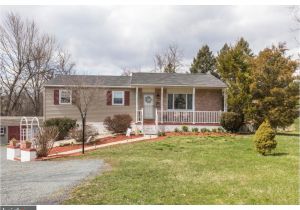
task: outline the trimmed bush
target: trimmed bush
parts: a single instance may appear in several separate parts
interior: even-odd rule
[[[182,131],[184,132],[188,132],[189,130],[187,126],[182,126]]]
[[[256,149],[260,154],[265,155],[272,152],[270,151],[274,149],[275,149],[277,145],[277,143],[275,139],[275,135],[276,135],[269,122],[270,121],[264,121],[259,127],[255,134],[254,139]]]
[[[202,128],[200,131],[203,133],[208,132],[210,132],[210,130],[206,128]]]
[[[217,128],[213,128],[211,131],[215,133],[219,130],[215,129]]]
[[[175,127],[174,132],[180,132],[180,131],[177,127],[176,129]]]
[[[158,132],[158,136],[166,136],[165,132],[161,131],[162,132]]]
[[[218,130],[217,131],[221,133],[224,133],[226,131],[222,128],[220,127],[216,129]]]
[[[70,137],[74,139],[78,142],[82,142],[82,128],[74,128],[70,130],[69,135]],[[92,141],[93,139],[97,134],[98,136],[98,133],[96,129],[91,126],[87,125],[85,127],[85,136],[84,141],[86,142],[90,136],[91,138],[92,136]]]
[[[226,113],[222,113],[221,117],[221,121],[220,122],[222,126],[226,131],[233,132],[238,132],[239,129],[242,125],[242,118],[238,113],[232,112],[224,112]]]
[[[193,129],[192,127],[192,132],[198,132],[200,130],[196,127],[194,127]]]
[[[59,134],[57,140],[61,140],[65,138],[68,134],[68,132],[72,129],[76,127],[76,120],[64,117],[65,118],[53,118],[49,119],[44,122],[44,127],[49,127],[56,126],[58,128]]]
[[[114,115],[113,118],[110,117],[106,117],[104,121],[104,126],[105,124],[106,129],[114,133],[125,133],[128,127],[129,128],[130,126],[132,121],[132,117],[130,115],[126,114],[121,114],[117,115]]]

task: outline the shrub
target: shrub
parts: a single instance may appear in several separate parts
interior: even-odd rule
[[[114,133],[125,133],[128,127],[129,128],[130,126],[132,121],[132,117],[130,115],[126,114],[121,114],[117,115],[114,115],[113,118],[110,117],[106,117],[104,121],[104,126],[105,124],[106,129]]]
[[[241,126],[242,124],[242,117],[238,114],[234,112],[224,112],[226,113],[222,113],[221,119],[220,124],[221,122],[222,127],[224,127],[226,131],[235,132],[237,132]]]
[[[218,129],[214,128],[213,127],[212,132],[216,133],[218,131],[216,130]]]
[[[54,142],[57,138],[59,134],[59,131],[57,127],[55,126],[51,126],[47,127],[43,127],[39,133],[37,137],[38,138],[33,139],[35,146],[37,154],[37,157],[47,157],[50,151],[53,147]]]
[[[270,124],[269,121],[264,121],[259,127],[255,134],[254,139],[256,149],[260,154],[265,155],[271,152],[271,150],[275,149],[277,145],[277,143],[275,139],[275,133]]]
[[[194,127],[193,129],[192,127],[192,132],[198,132],[200,130],[196,127]]]
[[[189,130],[187,126],[182,126],[182,131],[184,132],[188,132]]]
[[[82,128],[74,128],[70,130],[69,135],[70,137],[74,139],[78,142],[82,142]],[[85,139],[84,137],[85,142],[87,141],[89,137],[93,137],[92,138],[97,135],[98,135],[98,132],[92,127],[88,125],[86,125],[85,128]]]
[[[49,119],[44,122],[44,126],[46,127],[55,126],[58,128],[59,134],[57,140],[61,140],[65,138],[68,134],[68,132],[72,129],[76,127],[76,120],[75,120],[68,118],[53,118]]]
[[[217,127],[217,132],[224,133],[225,131],[223,128],[219,127],[218,129]]]
[[[209,132],[210,132],[210,130],[206,128],[202,128],[201,131],[202,133]]]
[[[158,131],[158,136],[166,136],[165,132],[161,131],[159,133]]]
[[[180,131],[177,127],[176,129],[175,127],[174,132],[180,132]]]

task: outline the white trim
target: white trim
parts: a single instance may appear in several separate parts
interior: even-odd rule
[[[136,102],[136,122],[138,122],[138,101],[139,103],[138,98],[139,100],[138,95],[138,87],[136,87],[136,100],[135,98]]]
[[[124,96],[124,94],[125,96],[124,91],[112,91],[112,105],[120,106],[124,106],[124,100],[125,100]],[[122,104],[114,103],[114,93],[122,93]]]
[[[82,85],[82,87],[92,87],[109,88],[129,88],[133,89],[139,86],[144,87],[151,87],[155,88],[156,87],[160,87],[159,84],[134,84],[130,86],[112,86],[94,85]],[[211,86],[193,86],[201,89],[222,89],[227,87],[225,86],[219,86],[217,87]],[[78,85],[44,85],[43,87],[78,87]],[[189,85],[164,85],[164,87],[194,87],[190,85]]]
[[[62,105],[67,105],[72,104],[72,90],[64,89],[59,89],[59,104]],[[61,92],[63,91],[68,91],[70,94],[70,102],[68,103],[62,103],[61,100]]]
[[[163,124],[163,87],[161,87],[161,112],[162,110],[161,115],[161,121]]]
[[[195,87],[193,87],[192,102],[193,117],[193,124],[195,124]]]

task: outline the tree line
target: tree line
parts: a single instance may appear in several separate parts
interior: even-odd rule
[[[232,44],[225,43],[215,57],[208,45],[203,45],[199,50],[192,62],[188,73],[195,74],[200,73],[211,74],[225,82],[227,86],[228,104],[228,111],[238,113],[242,121],[250,122],[257,128],[264,120],[268,120],[273,128],[290,126],[299,115],[299,110],[297,106],[299,98],[299,83],[293,81],[298,77],[294,74],[299,66],[299,62],[286,54],[288,50],[285,43],[280,43],[263,49],[256,56],[249,46],[249,44],[244,38],[240,38],[236,43]],[[161,64],[156,70],[160,72],[167,72],[172,73],[179,72],[182,65],[180,63],[182,57],[173,55],[180,55],[177,47],[170,46],[167,51],[159,56],[155,55],[155,63]],[[174,48],[177,53],[174,53]],[[167,58],[172,57],[172,59]]]
[[[54,38],[48,34],[40,32],[35,22],[22,19],[19,15],[9,12],[0,25],[0,74],[1,96],[1,115],[42,115],[42,88],[44,83],[52,78],[57,74],[73,74],[73,68],[75,64],[71,60],[70,54],[62,49],[56,42]]]

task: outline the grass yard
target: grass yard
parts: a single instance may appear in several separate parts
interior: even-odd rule
[[[174,137],[169,137],[165,140],[154,142],[145,142],[127,145],[116,146],[87,153],[86,158],[103,158],[112,165],[112,169],[101,175],[80,185],[72,191],[69,199],[63,203],[68,204],[299,204],[299,137],[295,135],[291,136],[277,135],[278,144],[275,156],[260,156],[253,150],[252,136],[245,135],[232,137],[194,137],[190,136]]]

